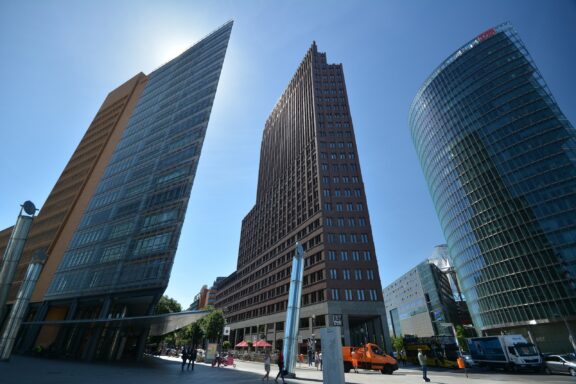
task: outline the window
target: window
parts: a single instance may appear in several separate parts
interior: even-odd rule
[[[366,276],[367,280],[374,280],[374,271],[372,270],[366,270]]]
[[[348,211],[352,211],[354,210],[353,203],[347,203],[347,209]]]
[[[339,241],[342,245],[343,244],[347,243],[347,235],[344,233],[340,233],[339,236]]]
[[[352,251],[352,260],[354,261],[358,261],[360,260],[360,256],[359,251]]]
[[[359,301],[363,301],[365,300],[364,291],[365,290],[359,289],[357,291],[357,297]]]
[[[345,188],[344,195],[346,197],[351,197],[351,190],[347,188],[346,190]]]
[[[324,203],[324,210],[326,211],[330,211],[332,210],[332,206],[331,203]]]
[[[351,289],[345,289],[345,300],[347,301],[351,301],[353,300],[353,296],[352,291]]]
[[[343,280],[350,280],[350,270],[348,269],[344,269],[342,270]]]
[[[113,226],[108,237],[110,239],[119,237],[127,235],[132,229],[135,223],[131,222],[123,222],[125,223],[120,223]]]
[[[348,224],[350,227],[354,227],[356,226],[356,222],[354,218],[349,218],[348,220]]]
[[[328,260],[333,261],[337,260],[336,259],[336,252],[334,251],[328,251]]]
[[[330,197],[330,190],[328,189],[323,189],[323,196],[326,197]]]
[[[163,251],[167,249],[169,245],[171,237],[171,233],[165,233],[157,235],[140,239],[137,242],[135,248],[133,252],[134,255],[140,255],[153,252]]]
[[[331,226],[333,225],[333,221],[332,218],[325,218],[324,223],[325,226]]]
[[[355,197],[361,197],[361,190],[359,189],[355,189],[354,192]]]
[[[334,243],[336,240],[336,235],[333,233],[328,233],[327,235],[327,239],[328,243]]]
[[[357,235],[355,234],[350,234],[350,242],[353,243],[357,243]]]
[[[126,249],[126,246],[122,245],[118,245],[114,246],[108,247],[104,249],[101,257],[100,260],[101,263],[105,262],[114,261],[120,259],[123,255]]]
[[[364,218],[359,218],[359,225],[362,227],[366,226],[366,219]]]
[[[336,189],[335,191],[334,189],[334,196],[336,197],[340,197],[341,195],[341,191],[340,189]]]
[[[359,182],[359,178],[355,176],[352,176],[352,183],[357,183]]]
[[[332,279],[336,279],[338,278],[337,275],[337,270],[335,269],[330,269],[329,271],[330,275],[331,280]]]
[[[373,301],[377,301],[378,299],[377,293],[376,290],[372,289],[369,290],[370,300]]]
[[[339,300],[339,293],[338,289],[331,289],[331,296],[332,300]]]
[[[366,234],[361,234],[361,242],[363,243],[367,243],[369,242],[368,235]]]
[[[362,270],[360,269],[355,269],[355,280],[362,280]]]
[[[371,252],[369,251],[364,251],[364,260],[367,261],[371,261],[372,257],[371,256]]]
[[[341,251],[340,253],[341,261],[348,261],[348,252],[346,251]]]
[[[364,207],[363,208],[363,203],[357,203],[357,210],[359,211],[363,211]]]
[[[340,217],[339,217],[337,221],[338,228],[339,227],[343,227],[345,226],[345,222],[344,218]]]
[[[343,211],[343,204],[341,203],[337,203],[336,206],[336,211],[341,212]]]

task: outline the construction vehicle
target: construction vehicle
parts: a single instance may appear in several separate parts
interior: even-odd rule
[[[391,374],[398,369],[398,364],[395,358],[385,353],[377,344],[367,343],[364,345],[359,347],[343,346],[342,351],[344,363],[344,371],[347,373],[354,368],[355,362],[358,369],[377,370],[384,374]]]

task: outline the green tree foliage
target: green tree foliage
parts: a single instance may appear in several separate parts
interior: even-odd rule
[[[458,325],[454,328],[456,328],[456,334],[460,348],[467,353],[468,349],[468,345],[466,341],[466,331],[463,325]]]
[[[182,310],[181,304],[176,301],[176,300],[164,295],[159,301],[156,307],[156,314],[163,314],[177,312],[181,312]]]
[[[401,350],[404,349],[404,341],[403,337],[399,336],[400,337],[393,337],[392,340],[392,344],[394,349],[395,349],[399,354]]]
[[[225,323],[223,313],[221,310],[213,310],[209,315],[205,317],[206,321],[205,326],[205,330],[204,334],[209,341],[217,341],[221,334]]]
[[[222,346],[224,350],[229,350],[231,347],[231,345],[230,341],[227,340],[222,343]]]

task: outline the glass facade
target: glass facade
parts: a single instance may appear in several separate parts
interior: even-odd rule
[[[171,61],[151,73],[126,128],[69,244],[46,295],[47,300],[144,289],[166,289],[198,162],[233,23],[229,22]]]
[[[450,56],[427,80],[416,96],[410,109],[409,121],[414,144],[450,250],[450,255],[476,327],[483,330],[544,322],[555,317],[568,317],[576,315],[576,291],[574,281],[576,274],[576,131],[561,112],[522,42],[509,24],[504,24],[483,33]]]

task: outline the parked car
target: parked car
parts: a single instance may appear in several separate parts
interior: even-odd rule
[[[564,355],[548,355],[544,357],[545,363],[545,372],[549,374],[556,373],[560,373],[569,374],[572,376],[576,377],[576,355],[572,354],[566,354]]]

